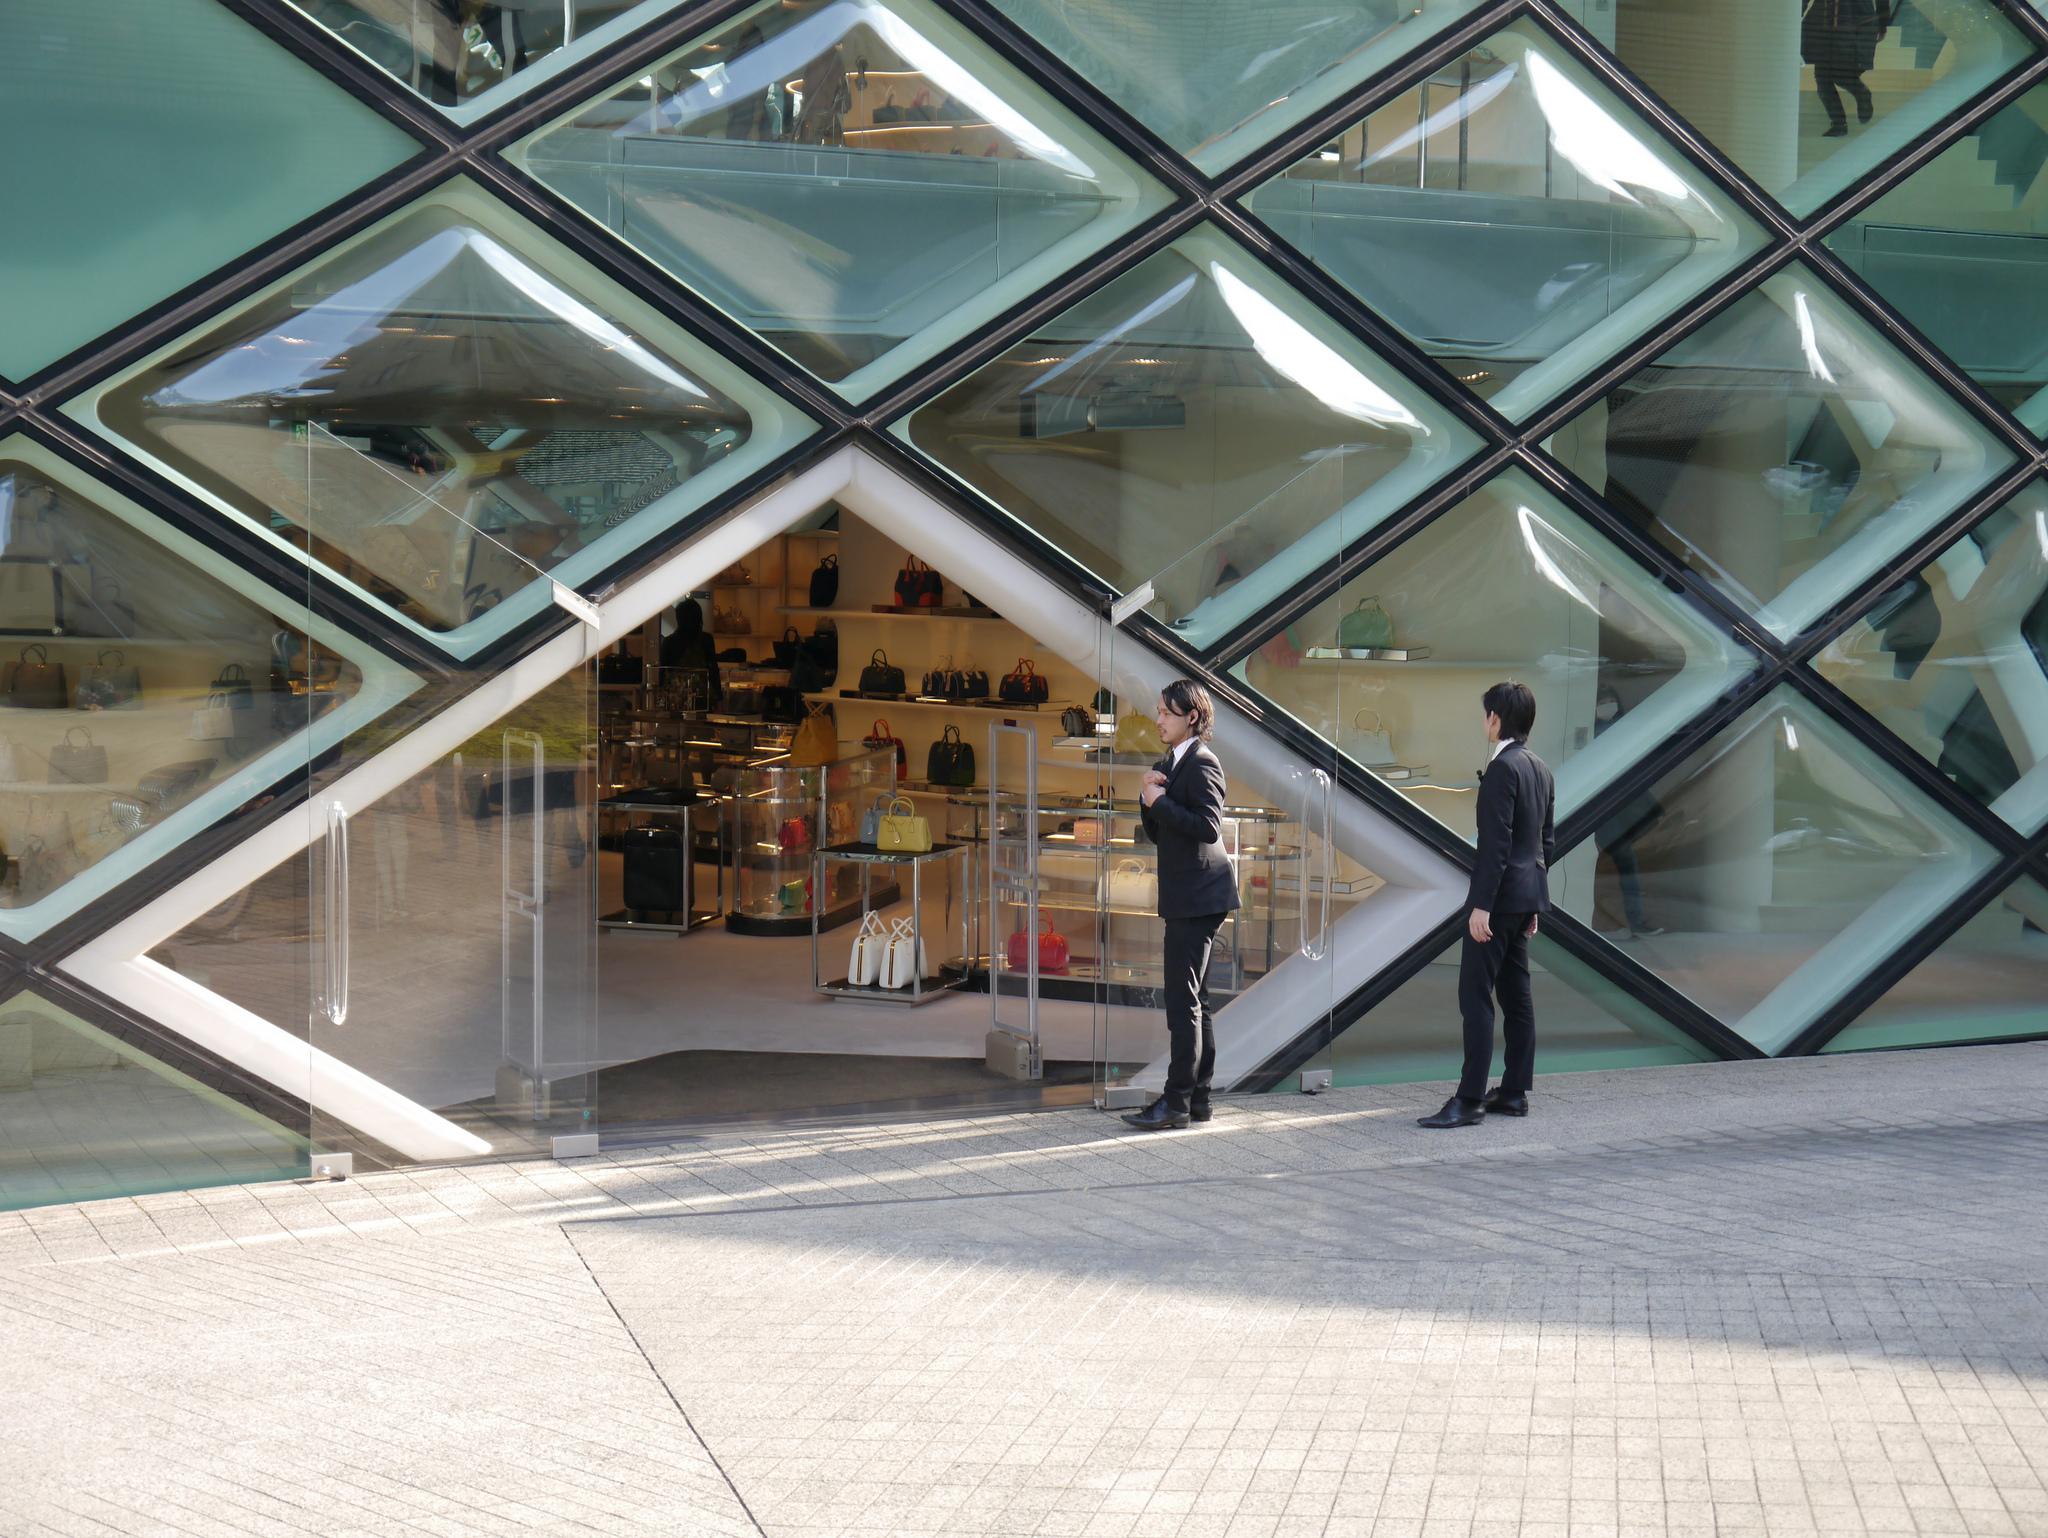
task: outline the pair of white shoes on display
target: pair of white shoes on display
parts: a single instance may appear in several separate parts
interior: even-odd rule
[[[866,913],[852,943],[847,980],[853,985],[908,989],[920,978],[930,975],[925,944],[915,934],[912,919],[903,916],[886,925],[878,913]]]

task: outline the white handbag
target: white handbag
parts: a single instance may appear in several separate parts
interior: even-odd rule
[[[924,942],[915,935],[915,927],[911,919],[906,917],[894,920],[887,944],[887,955],[881,978],[882,986],[891,989],[908,989],[920,978],[930,974]]]
[[[1390,732],[1376,711],[1362,708],[1356,715],[1352,726],[1344,735],[1343,747],[1348,755],[1368,768],[1388,766],[1396,762]]]
[[[10,737],[0,736],[0,781],[17,782],[24,780],[25,754]]]
[[[880,915],[872,911],[865,914],[852,943],[847,977],[849,984],[856,986],[874,986],[881,978],[889,945],[888,937]]]
[[[193,712],[189,735],[192,740],[227,740],[235,735],[235,714],[231,697],[224,693],[213,693],[208,696],[205,704]]]
[[[1106,897],[1111,907],[1151,911],[1157,908],[1158,884],[1156,873],[1135,858],[1120,861],[1105,877]]]

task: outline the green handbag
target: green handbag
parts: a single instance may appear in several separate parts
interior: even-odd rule
[[[1340,619],[1337,636],[1338,644],[1343,649],[1386,649],[1395,646],[1393,623],[1375,596],[1362,598],[1356,607]]]

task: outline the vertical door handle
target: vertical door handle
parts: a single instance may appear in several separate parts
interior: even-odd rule
[[[330,1023],[338,1026],[344,1024],[348,1013],[350,923],[347,809],[339,802],[329,802],[327,810],[326,865],[327,985],[323,1011]]]

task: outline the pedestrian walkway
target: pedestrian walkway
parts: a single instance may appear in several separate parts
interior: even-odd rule
[[[1412,1125],[1447,1092],[1438,1084],[1228,1100],[1207,1129],[1145,1137],[1092,1110],[829,1130],[739,1132],[579,1161],[390,1172],[337,1184],[236,1188],[0,1215],[0,1533],[243,1535],[669,1534],[1486,1535],[2048,1533],[2048,1045],[1544,1077],[1527,1120],[1431,1134]]]

